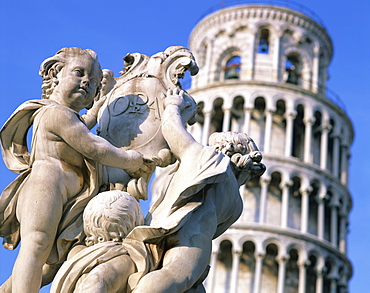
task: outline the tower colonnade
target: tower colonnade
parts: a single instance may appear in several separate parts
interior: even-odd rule
[[[197,116],[198,123],[189,128],[194,137],[206,145],[209,135],[219,131],[234,131],[248,133],[254,140],[263,154],[263,160],[267,170],[262,177],[253,179],[240,189],[244,204],[242,216],[233,226],[214,242],[210,273],[206,281],[207,293],[242,292],[264,293],[269,292],[328,292],[332,293],[347,292],[347,285],[352,273],[352,267],[347,255],[348,216],[352,207],[352,200],[348,188],[348,172],[351,146],[354,134],[351,122],[339,100],[327,89],[328,69],[333,51],[331,39],[323,26],[300,12],[281,6],[252,4],[236,6],[222,9],[207,16],[196,25],[190,36],[189,45],[201,70],[192,80],[192,86],[189,92],[195,99],[200,107]]]
[[[291,157],[295,157],[309,164],[317,165],[331,173],[345,185],[348,185],[348,166],[347,162],[350,155],[349,149],[353,136],[348,126],[350,122],[344,111],[330,101],[316,96],[307,96],[306,90],[294,89],[290,85],[280,84],[279,89],[274,88],[269,84],[261,82],[248,82],[235,81],[197,90],[191,90],[192,95],[196,98],[200,108],[198,115],[198,124],[191,129],[192,134],[206,145],[210,133],[217,131],[241,131],[251,135],[262,152]],[[235,86],[239,88],[235,93]]]
[[[313,239],[298,237],[293,233],[280,231],[285,237],[283,242],[275,237],[276,230],[266,228],[262,231],[251,226],[247,227],[237,227],[241,229],[248,229],[250,233],[241,235],[235,228],[236,233],[222,236],[215,241],[210,263],[216,268],[208,277],[206,281],[206,292],[277,292],[281,293],[286,292],[317,292],[324,293],[345,292],[348,281],[348,260],[329,247]]]

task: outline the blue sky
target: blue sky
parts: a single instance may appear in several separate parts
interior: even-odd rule
[[[27,100],[41,97],[41,79],[38,75],[38,69],[41,62],[63,47],[74,46],[94,49],[98,54],[101,65],[114,71],[116,77],[123,66],[122,58],[128,53],[138,52],[150,55],[163,50],[172,45],[186,45],[192,29],[209,8],[222,2],[214,0],[190,0],[184,1],[164,0],[160,1],[140,0],[135,1],[113,0],[98,1],[94,0],[66,0],[62,1],[46,0],[27,1],[23,0],[0,0],[0,124],[2,125],[19,104]],[[368,292],[368,276],[370,269],[369,245],[370,239],[370,152],[368,151],[370,130],[370,2],[366,0],[338,1],[332,0],[296,0],[295,3],[302,4],[315,12],[322,19],[334,44],[334,56],[329,69],[330,78],[327,86],[340,96],[354,125],[355,131],[355,140],[351,149],[350,180],[349,186],[353,199],[353,207],[350,217],[348,240],[349,257],[354,266],[354,275],[350,283],[350,292]],[[16,254],[0,247],[0,284],[9,276]],[[6,169],[1,160],[0,165],[0,191],[16,176]]]

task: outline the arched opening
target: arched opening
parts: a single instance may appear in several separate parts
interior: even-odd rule
[[[333,275],[333,265],[331,260],[327,260],[325,263],[325,267],[326,269],[323,282],[323,292],[331,292],[331,284],[332,280],[335,281],[332,279]]]
[[[278,247],[274,244],[269,244],[266,248],[266,255],[263,261],[262,275],[261,284],[261,292],[277,292],[278,272],[278,264],[276,258],[278,254]]]
[[[243,132],[244,112],[244,98],[241,96],[236,96],[233,100],[233,102],[231,110],[231,131],[239,132]]]
[[[213,105],[211,117],[211,129],[210,134],[212,134],[214,132],[221,132],[222,130],[224,115],[223,109],[222,107],[224,102],[222,98],[218,98],[214,100]]]
[[[332,212],[330,202],[333,201],[334,201],[334,196],[332,190],[328,190],[327,195],[324,199],[324,209],[325,213],[324,224],[324,239],[328,240],[326,241],[331,241],[332,220],[331,216]]]
[[[199,107],[195,117],[196,117],[197,122],[201,125],[203,126],[204,122],[204,111],[203,113],[204,107],[204,102],[200,101],[202,102],[197,103],[198,108]]]
[[[254,279],[255,271],[255,246],[252,241],[248,241],[243,244],[243,248],[242,253],[240,259],[239,271],[238,280],[238,292],[253,292]]]
[[[292,155],[297,158],[298,158],[303,161],[304,155],[304,140],[305,134],[304,113],[304,109],[303,105],[298,105],[296,110],[297,114],[294,120],[293,129],[293,136],[292,151]]]
[[[310,223],[308,226],[308,233],[315,235],[318,235],[318,206],[317,199],[320,188],[319,189],[320,184],[318,181],[314,180],[311,184],[312,190],[309,196],[309,219],[308,223]]]
[[[246,184],[246,188],[243,188],[243,200],[244,204],[243,206],[244,208],[241,221],[246,222],[258,222],[259,218],[259,210],[261,194],[261,187],[259,183],[260,177],[253,177],[253,178],[249,180]]]
[[[271,175],[271,180],[268,189],[267,199],[266,206],[266,223],[272,225],[280,225],[281,221],[281,212],[282,196],[282,192],[280,187],[281,181],[281,174],[278,172],[273,172]]]
[[[344,268],[345,267],[340,267],[338,271],[339,275],[339,279],[337,287],[337,289],[336,293],[339,293],[348,292],[347,289],[347,281],[346,272]]]
[[[302,62],[300,56],[296,53],[291,53],[286,56],[285,67],[285,82],[290,84],[299,85],[301,84],[301,78]]]
[[[284,154],[285,145],[286,127],[286,121],[285,116],[286,108],[285,101],[280,99],[276,103],[276,110],[274,114],[273,115],[272,127],[271,138],[271,143],[270,152],[275,154],[282,155]]]
[[[293,177],[292,182],[293,183],[290,189],[289,197],[288,216],[288,227],[293,229],[300,230],[301,225],[300,220],[301,222],[301,195],[300,191],[301,185],[301,179],[298,177]]]
[[[258,53],[261,54],[267,54],[269,53],[270,37],[270,32],[268,29],[264,28],[260,30],[259,35]]]
[[[297,249],[291,249],[289,252],[289,259],[286,268],[285,288],[284,292],[289,293],[294,293],[298,292],[299,278],[298,257],[298,253]]]
[[[204,102],[200,102],[196,105],[199,107],[195,117],[197,121],[198,122],[192,125],[193,126],[188,126],[189,131],[195,139],[199,142],[203,141],[202,140],[202,139],[204,128],[203,129],[204,123],[204,111],[203,113],[204,107]]]
[[[339,200],[339,208],[337,216],[337,231],[336,231],[338,236],[336,245],[342,253],[342,247],[345,246],[341,244],[343,243],[344,244],[346,236],[344,232],[343,230],[342,232],[342,225],[344,225],[345,219],[341,212],[342,210],[343,212],[344,208],[343,200],[341,197]]]
[[[317,257],[314,255],[310,255],[309,258],[309,266],[307,267],[306,274],[306,288],[305,292],[308,293],[314,293],[316,292],[316,288],[317,270]]]
[[[260,150],[263,150],[264,141],[265,125],[265,110],[266,106],[265,99],[262,97],[257,97],[254,102],[254,108],[251,113],[251,118],[249,130],[249,134],[257,144],[259,146]]]
[[[208,45],[204,42],[200,45],[200,48],[198,54],[197,62],[199,66],[199,67],[203,67],[205,65],[207,56]]]
[[[240,78],[241,64],[241,57],[239,56],[233,56],[226,62],[225,69],[224,79],[227,80],[235,79],[239,79]]]
[[[334,162],[334,160],[336,160],[339,158],[334,158],[334,140],[335,138],[333,134],[335,127],[335,121],[332,119],[330,119],[330,131],[328,139],[328,143],[327,168],[330,172],[333,172]]]
[[[344,138],[344,131],[342,127],[340,134],[339,145],[340,145],[339,150],[339,159],[337,172],[338,174],[337,179],[341,179],[342,172],[343,156],[343,152],[345,152],[345,149],[343,148]]]
[[[219,288],[220,292],[229,292],[231,283],[232,258],[232,244],[229,240],[225,240],[220,243],[219,251],[218,252],[215,273],[215,278],[214,280],[215,284],[214,288]]]

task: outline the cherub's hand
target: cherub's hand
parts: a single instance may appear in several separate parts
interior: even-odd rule
[[[235,164],[237,172],[235,174],[240,185],[245,184],[247,181],[256,176],[260,176],[264,173],[266,169],[265,165],[261,163],[262,158],[262,154],[258,151],[251,151],[253,152],[243,155],[237,153],[232,156],[231,161]]]
[[[125,152],[129,155],[128,162],[129,160],[129,166],[124,169],[129,175],[135,178],[143,177],[147,177],[146,175],[150,173],[150,174],[154,172],[155,166],[156,166],[153,160],[146,158],[144,158],[142,154],[136,151],[132,150],[129,150]]]
[[[164,99],[164,108],[165,108],[170,105],[175,105],[179,107],[181,111],[187,107],[190,106],[190,103],[184,99],[183,94],[184,96],[184,91],[177,88],[172,89],[174,90],[169,89],[165,98]]]
[[[106,100],[108,98],[105,96],[100,97],[100,95],[98,95],[96,99],[94,101],[92,107],[88,110],[88,114],[89,114],[95,117],[96,118],[100,109]]]

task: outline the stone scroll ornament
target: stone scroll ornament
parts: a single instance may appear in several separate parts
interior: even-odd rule
[[[179,46],[171,46],[164,51],[150,57],[139,53],[128,54],[124,58],[124,68],[120,77],[116,78],[109,77],[103,80],[103,87],[107,94],[106,102],[101,108],[98,115],[98,124],[97,133],[115,146],[128,150],[132,149],[140,152],[147,158],[153,158],[157,166],[164,167],[174,162],[161,130],[161,119],[164,108],[163,99],[168,89],[178,88],[182,89],[179,79],[183,78],[187,70],[193,75],[197,74],[199,69],[191,52],[186,48]],[[121,169],[106,167],[104,175],[104,183],[108,185],[122,185],[123,189],[138,199],[147,200],[147,186],[155,165],[153,169],[144,174],[135,174],[138,179],[134,179]]]

